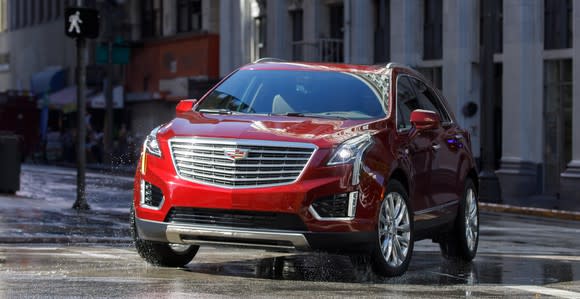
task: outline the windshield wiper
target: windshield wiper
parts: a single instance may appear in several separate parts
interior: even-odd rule
[[[288,112],[284,113],[272,113],[268,115],[273,116],[280,116],[301,117],[310,117],[315,118],[332,119],[336,119],[347,120],[348,118],[342,116],[320,113],[307,113],[291,112]]]
[[[273,116],[284,116],[299,117],[303,117],[305,116],[304,113],[294,112],[287,112],[283,113],[271,113],[268,115]]]
[[[198,110],[198,112],[203,113],[220,114],[227,115],[231,115],[233,112],[231,110],[220,108],[222,109],[202,109]]]

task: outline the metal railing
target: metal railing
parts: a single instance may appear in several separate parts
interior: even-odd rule
[[[330,62],[344,62],[344,54],[343,47],[344,43],[342,39],[322,38],[315,42],[299,41],[292,42],[292,61],[307,61]]]

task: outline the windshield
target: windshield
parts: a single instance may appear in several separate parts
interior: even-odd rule
[[[372,74],[320,71],[259,70],[240,70],[230,77],[208,95],[200,104],[197,110],[203,112],[222,112],[279,115],[323,117],[350,119],[368,119],[385,117],[386,113],[383,97],[387,92],[379,89],[388,86],[387,81],[379,85],[375,85],[377,75]]]

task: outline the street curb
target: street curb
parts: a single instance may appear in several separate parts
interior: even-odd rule
[[[493,212],[506,213],[518,214],[525,215],[560,219],[565,220],[569,220],[580,221],[580,212],[568,211],[549,209],[527,207],[523,207],[507,205],[490,203],[486,203],[480,202],[479,205],[481,211]]]

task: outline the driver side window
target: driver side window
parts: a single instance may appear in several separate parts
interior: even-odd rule
[[[396,101],[397,105],[397,131],[404,131],[410,129],[412,126],[410,122],[410,115],[413,110],[420,109],[417,97],[412,87],[408,77],[409,76],[399,75],[397,78],[397,97]]]

